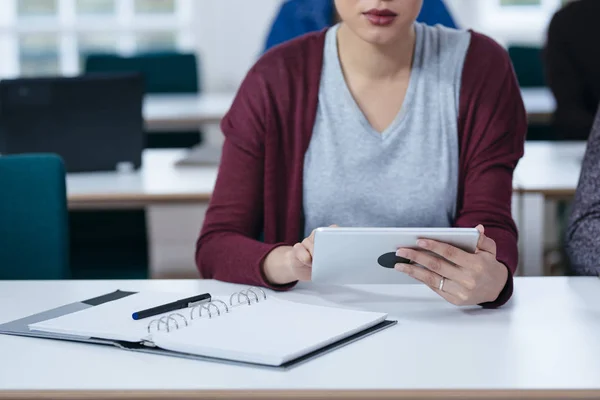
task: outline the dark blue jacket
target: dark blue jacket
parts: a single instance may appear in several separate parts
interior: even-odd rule
[[[286,0],[281,7],[279,12],[274,21],[267,39],[265,47],[265,51],[276,45],[309,32],[320,30],[332,25],[334,10],[334,0]],[[424,0],[422,9],[417,21],[430,25],[440,24],[448,27],[455,28],[457,27],[453,19],[445,5],[443,0]]]

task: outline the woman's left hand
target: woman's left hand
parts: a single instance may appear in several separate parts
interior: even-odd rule
[[[481,232],[476,252],[472,254],[447,244],[431,240],[419,240],[416,245],[423,250],[399,249],[397,255],[407,259],[418,265],[406,264],[397,264],[396,269],[424,283],[450,303],[461,306],[474,305],[495,301],[506,284],[508,277],[508,272],[506,266],[496,260],[496,243],[484,234],[484,229],[481,225],[476,228]],[[441,258],[430,253],[438,254]]]

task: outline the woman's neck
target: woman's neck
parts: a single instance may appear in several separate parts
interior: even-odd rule
[[[344,71],[355,74],[359,74],[366,78],[377,80],[388,80],[393,79],[400,74],[404,74],[411,68],[413,59],[416,36],[415,27],[411,26],[403,38],[387,46],[380,46],[374,45],[365,41],[352,32],[343,22],[339,27],[337,37],[340,62]]]

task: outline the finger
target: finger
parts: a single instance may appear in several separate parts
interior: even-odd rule
[[[294,255],[299,262],[303,265],[310,267],[312,264],[312,256],[311,254],[306,248],[303,244],[298,243],[296,244],[295,244],[293,248],[294,252]]]
[[[302,244],[310,254],[312,260],[312,256],[314,252],[314,240],[316,232],[316,228],[315,230],[313,230],[309,236],[302,241]]]
[[[457,305],[462,303],[461,299],[453,293],[458,292],[456,284],[451,280],[447,279],[445,280],[443,290],[439,289],[440,284],[442,277],[435,273],[424,268],[418,266],[407,264],[396,264],[395,269],[423,283],[438,294],[451,303]]]
[[[478,225],[477,228],[479,230],[480,234],[479,240],[477,246],[478,250],[494,254],[495,256],[496,252],[496,244],[494,240],[486,236],[484,232],[484,228],[482,225]]]
[[[314,240],[312,240],[310,236],[309,237],[303,240],[301,244],[309,253],[311,257],[311,259],[314,253]]]
[[[417,242],[417,246],[422,249],[428,250],[461,267],[468,266],[471,260],[472,255],[460,249],[449,244],[428,239],[419,239]]]
[[[414,263],[418,264],[439,275],[453,280],[461,282],[465,280],[466,276],[465,272],[458,267],[451,264],[445,260],[432,254],[417,250],[411,249],[401,249],[397,251],[397,256],[410,260]]]

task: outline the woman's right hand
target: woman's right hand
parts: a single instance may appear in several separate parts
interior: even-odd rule
[[[315,231],[313,230],[310,235],[301,242],[296,244],[292,247],[280,247],[273,250],[266,258],[263,267],[267,280],[273,284],[280,285],[290,283],[296,281],[310,281],[311,278]]]

